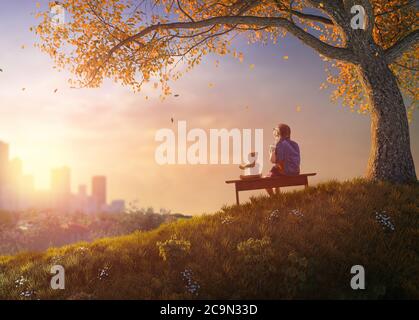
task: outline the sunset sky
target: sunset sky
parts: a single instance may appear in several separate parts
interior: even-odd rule
[[[28,28],[35,25],[35,0],[8,1],[2,0],[0,4],[0,23],[2,43],[0,53],[0,119],[0,140],[11,144],[11,157],[18,157],[24,162],[24,172],[34,175],[37,188],[48,189],[51,168],[66,165],[72,168],[72,187],[75,192],[78,184],[90,184],[90,176],[99,174],[108,176],[109,200],[116,199],[137,200],[140,206],[152,206],[156,209],[163,207],[178,212],[198,214],[217,210],[224,204],[234,204],[234,189],[223,181],[239,176],[240,171],[236,165],[157,165],[153,155],[159,143],[154,140],[156,131],[162,128],[176,128],[176,121],[185,120],[189,129],[200,128],[207,130],[214,128],[264,129],[265,151],[272,142],[271,129],[281,121],[292,127],[292,138],[299,143],[302,153],[302,172],[318,172],[312,183],[333,179],[343,180],[363,175],[366,167],[370,146],[369,117],[355,113],[329,101],[330,92],[318,90],[325,79],[324,66],[318,55],[289,36],[277,45],[249,45],[243,40],[236,41],[234,46],[246,54],[243,63],[230,57],[208,56],[201,65],[173,84],[173,92],[181,96],[160,101],[158,91],[146,87],[142,94],[135,94],[117,84],[106,82],[101,89],[70,89],[67,81],[70,75],[54,70],[51,59],[32,46],[37,38]],[[411,144],[416,167],[419,168],[419,117],[417,113],[411,125]],[[270,169],[265,152],[264,173]],[[39,1],[44,7],[48,1]],[[173,115],[175,124],[170,123]]]

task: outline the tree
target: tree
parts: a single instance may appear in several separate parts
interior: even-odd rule
[[[330,67],[329,82],[337,87],[332,97],[343,98],[343,103],[371,116],[371,151],[367,173],[367,178],[397,182],[417,181],[414,163],[411,153],[406,101],[412,101],[410,111],[417,107],[418,90],[417,85],[418,36],[415,0],[181,0],[65,0],[62,4],[70,16],[67,23],[58,26],[52,22],[48,11],[39,13],[41,20],[35,31],[40,37],[39,47],[51,56],[60,68],[68,67],[77,77],[74,81],[83,86],[95,87],[100,85],[104,78],[111,78],[139,91],[143,83],[156,80],[153,86],[162,88],[163,95],[171,95],[168,81],[175,79],[201,62],[202,58],[208,53],[231,54],[240,59],[242,54],[231,48],[233,37],[244,33],[251,42],[271,40],[275,42],[288,33],[296,37],[306,45],[319,53]],[[350,11],[354,5],[361,5],[365,11],[365,29],[354,29],[350,24],[355,15]],[[185,63],[186,69],[175,68],[180,63]]]

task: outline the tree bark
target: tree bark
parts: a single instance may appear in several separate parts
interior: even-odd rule
[[[365,56],[360,59],[362,61],[358,68],[360,74],[369,100],[371,116],[371,148],[366,177],[375,180],[381,180],[399,183],[405,183],[417,180],[413,158],[411,153],[409,127],[406,109],[401,92],[398,86],[396,78],[390,69],[388,65],[383,52],[377,49],[365,52]]]

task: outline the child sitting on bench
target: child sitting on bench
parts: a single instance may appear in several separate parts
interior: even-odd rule
[[[295,175],[299,175],[300,171],[300,150],[298,144],[290,139],[291,135],[291,130],[289,126],[285,124],[279,124],[273,131],[273,135],[275,139],[276,145],[271,145],[270,152],[270,160],[274,165],[267,176],[272,177],[281,176],[283,175],[290,176]],[[271,189],[266,189],[266,190],[270,196],[274,196],[274,191]],[[277,195],[280,191],[280,189],[276,188]]]

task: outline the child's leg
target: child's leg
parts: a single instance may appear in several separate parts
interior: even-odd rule
[[[273,197],[271,196],[274,196],[274,192],[273,189],[269,188],[265,189],[269,195],[269,196]]]

